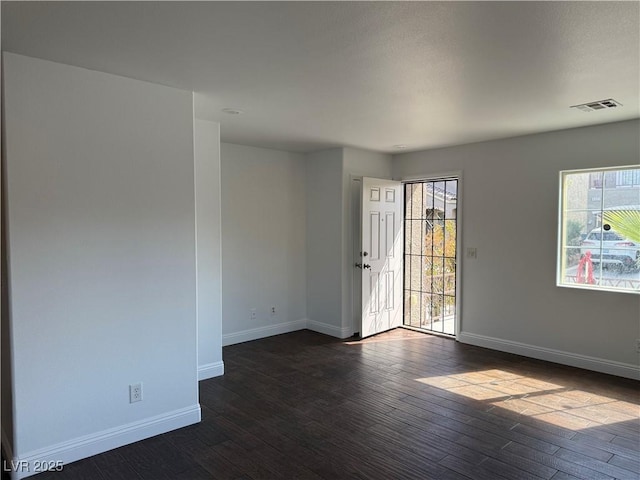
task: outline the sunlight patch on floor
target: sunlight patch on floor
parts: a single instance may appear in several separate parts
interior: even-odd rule
[[[496,369],[491,370],[471,372],[433,377],[419,378],[416,381],[459,395],[486,403],[489,409],[497,407],[535,418],[557,426],[573,430],[580,430],[597,426],[632,421],[639,422],[640,414],[640,405],[622,401],[571,386],[541,380]]]

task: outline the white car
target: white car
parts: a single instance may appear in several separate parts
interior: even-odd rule
[[[591,231],[581,243],[581,256],[584,256],[588,251],[591,252],[591,259],[594,264],[598,264],[602,261],[603,267],[614,266],[629,269],[639,268],[640,252],[640,245],[637,244],[625,238],[613,230],[603,230],[599,227]]]

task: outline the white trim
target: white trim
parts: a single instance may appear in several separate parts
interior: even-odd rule
[[[463,171],[459,170],[454,175],[457,180],[456,203],[456,254],[457,258],[456,265],[456,307],[455,336],[457,339],[462,332],[464,314],[462,301],[463,297],[463,289],[462,284],[464,264],[464,251],[463,207],[464,199]]]
[[[215,362],[198,366],[198,381],[204,380],[215,377],[224,375],[224,361],[219,361]]]
[[[334,337],[342,339],[351,337],[353,333],[352,330],[352,326],[343,327],[339,327],[325,323],[313,320],[307,319],[307,329],[320,333]]]
[[[460,342],[487,348],[525,356],[547,361],[595,371],[632,379],[640,380],[640,366],[567,352],[518,342],[465,332],[461,332],[458,338]]]
[[[287,333],[307,328],[307,319],[301,319],[294,321],[286,322],[267,326],[250,329],[232,333],[224,334],[222,337],[222,345],[226,346],[258,339],[280,334]]]
[[[348,230],[349,238],[349,249],[348,262],[350,274],[350,309],[352,334],[361,330],[361,315],[362,311],[361,304],[357,305],[355,301],[356,297],[356,274],[360,274],[355,269],[356,258],[354,249],[355,237],[356,233],[359,233],[357,241],[361,249],[362,200],[362,180],[363,176],[359,175],[349,174],[349,226]],[[359,182],[359,191],[358,208],[359,214],[357,219],[354,210],[356,207],[353,202],[353,190],[355,182]],[[360,225],[357,231],[354,231],[354,222],[357,220]]]
[[[198,197],[197,184],[196,135],[195,100],[195,92],[192,90],[192,145],[193,167],[193,201],[194,223],[194,255],[195,285],[195,314],[196,325],[195,347],[196,359],[198,362],[199,356],[199,331],[200,317],[199,312],[200,308],[199,301],[199,279],[198,256]],[[198,365],[198,380],[199,378],[200,370]]]
[[[11,473],[12,480],[17,480],[34,475],[39,472],[33,471],[32,465],[49,462],[53,463],[61,461],[66,464],[164,433],[193,424],[200,422],[201,418],[200,404],[192,406],[106,430],[77,438],[27,453],[19,457],[13,458],[14,464],[27,467]]]

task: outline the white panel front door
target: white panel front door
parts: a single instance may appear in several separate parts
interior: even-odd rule
[[[396,328],[402,324],[402,270],[403,266],[402,191],[401,183],[389,180],[363,177],[362,186],[362,254],[358,263],[362,269],[362,322],[360,332],[362,338]]]

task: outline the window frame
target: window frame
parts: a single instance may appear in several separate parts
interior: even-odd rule
[[[604,205],[604,194],[605,190],[618,187],[628,189],[640,187],[634,180],[640,174],[636,172],[631,172],[632,184],[624,185],[618,185],[618,179],[625,176],[622,172],[629,170],[640,170],[640,165],[621,165],[623,166],[581,169],[563,170],[559,171],[559,195],[558,208],[556,274],[556,286],[566,288],[573,288],[605,292],[640,294],[640,287],[636,290],[628,288],[582,283],[569,283],[564,281],[564,277],[566,258],[565,251],[569,246],[564,244],[565,240],[567,223],[565,221],[566,205],[567,201],[565,187],[565,180],[568,175],[601,173],[601,185],[592,185],[591,174],[587,183],[587,196],[590,190],[601,190],[601,202],[599,212],[601,218],[605,210]],[[606,183],[607,173],[612,174],[616,181],[614,187],[607,187]]]

